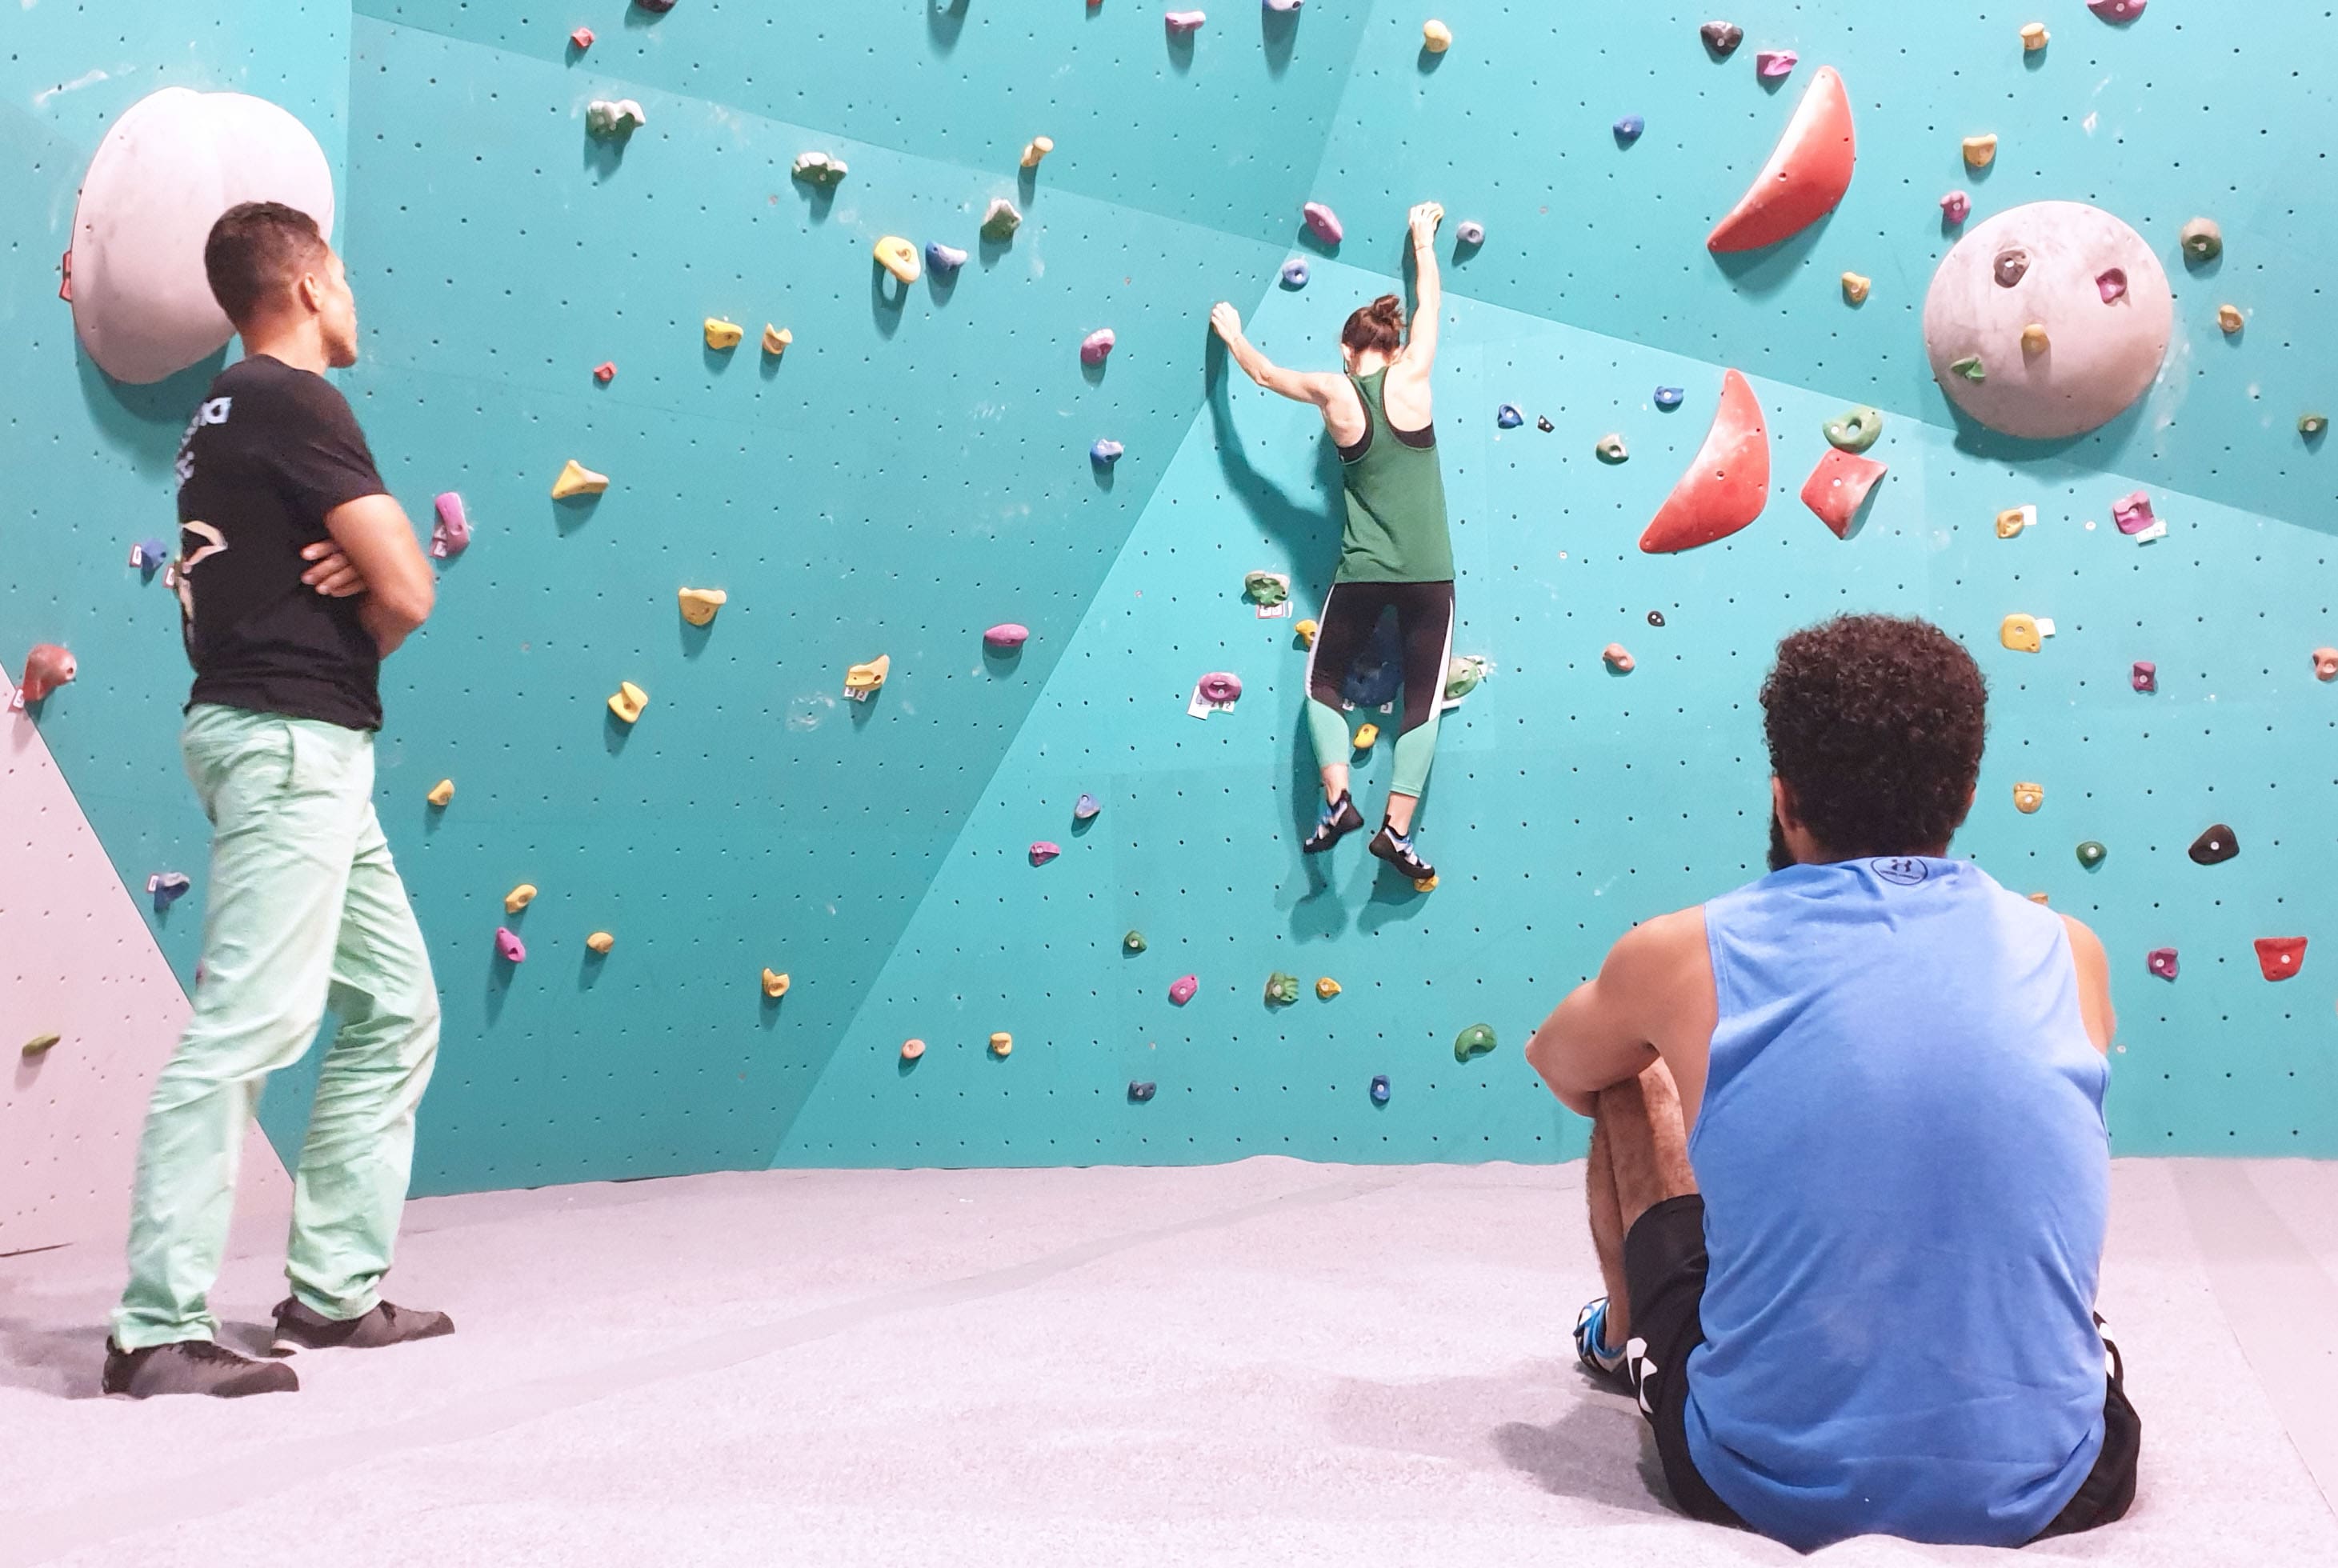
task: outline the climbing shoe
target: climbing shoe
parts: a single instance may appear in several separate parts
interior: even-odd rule
[[[103,1393],[140,1398],[168,1395],[203,1395],[224,1397],[299,1390],[298,1377],[290,1367],[251,1358],[208,1340],[185,1340],[124,1351],[109,1339],[102,1380]]]
[[[1620,1387],[1629,1385],[1625,1352],[1608,1350],[1603,1338],[1608,1298],[1601,1297],[1586,1304],[1579,1312],[1573,1333],[1575,1345],[1583,1366],[1593,1375]]]
[[[1337,801],[1326,805],[1316,828],[1303,843],[1303,852],[1311,855],[1322,853],[1331,848],[1342,838],[1364,826],[1363,818],[1353,804],[1351,794],[1343,792]]]
[[[1402,875],[1417,882],[1432,879],[1436,875],[1434,868],[1413,854],[1411,837],[1398,837],[1385,821],[1370,844],[1370,852],[1397,868]]]
[[[451,1334],[455,1327],[447,1314],[402,1308],[384,1300],[357,1318],[342,1320],[328,1318],[290,1298],[274,1308],[276,1329],[272,1348],[280,1357],[305,1349],[377,1348]]]

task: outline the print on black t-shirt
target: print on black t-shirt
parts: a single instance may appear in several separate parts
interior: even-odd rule
[[[387,490],[345,397],[324,378],[263,355],[246,358],[217,376],[189,426],[178,456],[181,553],[175,570],[186,652],[196,674],[189,704],[212,703],[373,730],[381,725],[378,649],[359,619],[359,597],[329,599],[301,582],[303,547],[329,537],[323,519],[335,506]]]

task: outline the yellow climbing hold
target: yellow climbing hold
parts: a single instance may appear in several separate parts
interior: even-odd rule
[[[2041,323],[2033,322],[2024,328],[2021,338],[2022,345],[2025,354],[2035,355],[2043,353],[2051,346],[2048,328]]]
[[[1424,47],[1429,53],[1441,54],[1450,47],[1453,36],[1449,27],[1440,20],[1429,19],[1423,25]]]
[[[1013,1041],[1010,1034],[1004,1032],[991,1034],[988,1043],[988,1049],[996,1056],[1003,1058],[1009,1054],[1013,1047]]]
[[[1376,743],[1380,734],[1376,724],[1367,723],[1358,728],[1352,738],[1352,746],[1358,750],[1370,750]]]
[[[1329,976],[1322,976],[1315,983],[1315,991],[1320,999],[1329,1000],[1341,994],[1342,988],[1336,980]]]
[[[877,240],[872,249],[874,260],[903,284],[915,283],[920,275],[920,264],[917,249],[911,241],[899,236],[885,236]]]
[[[2245,325],[2245,318],[2238,307],[2229,304],[2219,306],[2217,314],[2219,326],[2223,332],[2228,336],[2240,332]]]
[[[921,1058],[926,1050],[926,1044],[920,1039],[911,1038],[905,1041],[900,1048],[899,1054],[901,1060],[913,1062]]]
[[[2041,891],[2027,895],[2028,900],[2037,905],[2047,906],[2049,900],[2049,896],[2047,892]]]
[[[727,350],[735,347],[743,338],[743,328],[738,324],[720,318],[711,317],[704,319],[703,330],[706,345],[710,349]]]
[[[450,803],[455,794],[455,787],[451,779],[443,779],[428,791],[426,798],[430,805],[443,808]]]
[[[872,661],[850,666],[844,683],[845,695],[863,701],[883,685],[889,672],[889,656],[881,654]]]
[[[1436,889],[1439,885],[1439,878],[1433,875],[1429,877],[1415,880],[1414,886],[1417,892],[1428,893]]]
[[[630,681],[621,681],[620,690],[609,699],[608,705],[612,712],[624,722],[631,724],[638,720],[648,700],[648,693]]]
[[[1870,297],[1873,280],[1869,277],[1851,271],[1844,271],[1841,279],[1842,291],[1847,301],[1853,306],[1862,304]]]
[[[2024,814],[2034,814],[2042,806],[2044,792],[2042,785],[2032,782],[2017,782],[2013,788],[2013,799],[2017,809]]]
[[[504,906],[508,914],[516,914],[529,905],[539,895],[535,885],[521,883],[509,891],[504,898]]]
[[[1997,536],[2002,539],[2012,539],[2037,523],[2037,509],[2034,504],[2004,510],[1998,514],[1995,524]]]
[[[775,999],[784,996],[792,983],[789,975],[776,972],[767,967],[761,971],[761,983],[765,997]]]
[[[2049,31],[2043,23],[2032,22],[2020,28],[2020,37],[2026,53],[2034,53],[2043,50],[2050,40]]]
[[[1965,138],[1962,142],[1962,153],[1965,163],[1970,168],[1976,170],[1987,167],[1994,161],[1999,144],[1999,138],[1994,132]]]
[[[2013,651],[2035,653],[2042,649],[2041,627],[2034,617],[2024,612],[2006,616],[2000,626],[2000,641],[2003,646]]]
[[[1319,630],[1319,623],[1314,619],[1302,619],[1294,623],[1293,632],[1304,644],[1312,648]]]
[[[614,943],[614,936],[607,931],[595,931],[586,937],[586,947],[595,954],[605,955],[613,949]]]
[[[1023,168],[1036,168],[1044,158],[1056,148],[1051,138],[1043,135],[1036,138],[1027,145],[1023,152],[1020,162]]]
[[[580,495],[603,493],[607,489],[610,482],[607,476],[585,468],[572,459],[566,462],[552,486],[550,494],[553,499],[563,499]]]
[[[685,587],[678,591],[680,611],[685,622],[693,626],[704,626],[711,623],[720,608],[727,603],[727,592],[717,589],[696,589]]]

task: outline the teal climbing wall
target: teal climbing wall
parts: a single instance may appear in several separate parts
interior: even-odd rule
[[[1753,876],[1766,845],[1755,687],[1780,633],[1843,608],[1930,613],[1976,648],[1996,694],[1980,803],[1959,848],[2097,926],[2112,952],[2123,1020],[2112,1128],[2122,1151],[2338,1153],[2331,687],[2312,679],[2309,651],[2338,638],[2326,588],[2333,471],[2294,424],[2338,397],[2322,266],[2338,23],[2286,0],[2231,28],[2170,0],[2116,30],[2071,0],[1907,16],[1842,0],[1739,6],[1747,47],[1715,64],[1679,5],[1573,11],[1455,0],[1451,53],[1424,56],[1417,7],[1314,0],[1295,15],[1223,8],[1185,45],[1147,7],[918,3],[816,12],[684,1],[663,17],[596,0],[554,16],[438,0],[325,5],[103,24],[48,2],[7,68],[11,156],[37,171],[41,201],[12,210],[0,297],[30,356],[0,415],[19,505],[0,514],[0,655],[65,640],[84,667],[41,723],[125,879],[202,856],[172,749],[182,675],[169,600],[120,564],[168,515],[167,461],[193,386],[115,389],[77,356],[54,279],[80,167],[111,113],[166,82],[238,86],[284,102],[347,161],[341,227],[366,328],[364,362],[343,379],[409,513],[460,490],[478,537],[446,571],[437,620],[390,668],[379,805],[432,940],[449,1022],[417,1171],[427,1191],[763,1164],[1567,1157],[1582,1127],[1536,1090],[1517,1046],[1629,923]],[[1393,280],[1405,204],[1429,196],[1488,227],[1484,250],[1452,264],[1438,415],[1460,566],[1458,646],[1496,670],[1449,723],[1422,826],[1444,883],[1430,896],[1373,874],[1352,842],[1325,868],[1299,857],[1312,771],[1298,721],[1303,650],[1240,598],[1245,570],[1288,570],[1308,614],[1331,568],[1337,485],[1312,416],[1233,379],[1205,334],[1209,304],[1231,299],[1278,358],[1326,367],[1340,318]],[[2135,223],[2167,262],[2180,327],[2161,386],[2104,433],[2044,448],[1960,428],[1925,372],[1919,320],[1949,188],[1970,189],[1977,217],[2045,196],[2092,201]],[[1702,248],[1821,63],[1844,73],[1860,122],[1861,172],[1832,220],[1753,261],[1719,265]],[[1633,544],[1702,437],[1725,365],[1752,375],[1772,424],[1776,480],[1769,514],[1725,544],[1666,559]],[[1794,500],[1828,416],[1862,401],[1887,409],[1886,479],[1862,530],[1839,543]],[[956,282],[879,287],[868,247],[887,232],[974,251]],[[2197,212],[2222,221],[2228,252],[2205,276],[2177,263],[2175,230]],[[621,150],[585,137],[586,102],[626,96],[650,118]],[[2110,527],[2109,502],[2147,486],[2172,534],[2142,546]],[[493,960],[505,890],[535,882],[524,965]],[[1350,230],[1335,261],[1296,237],[1304,199],[1335,204]],[[2252,936],[2313,938],[2297,981],[2257,977]],[[1233,714],[1187,717],[1194,679],[1223,667],[1247,687]],[[572,456],[614,478],[597,503],[553,504],[550,478]],[[841,701],[844,667],[886,652],[893,677],[867,706]],[[2182,851],[2213,820],[2237,828],[2242,858],[2204,869]],[[788,177],[812,148],[851,163],[831,200]],[[1261,995],[1275,968],[1345,987],[1276,1010]],[[1996,645],[2009,611],[2057,620],[2042,654]],[[1004,194],[1028,215],[1010,246],[977,240],[982,207]],[[162,933],[184,977],[201,916],[201,880]],[[675,590],[729,591],[712,629],[682,626]],[[980,630],[1006,619],[1034,629],[1018,658],[986,655]],[[621,679],[652,693],[630,734],[602,706]],[[1755,81],[1754,49],[1803,53],[1783,91]],[[1968,179],[1958,139],[1999,132],[1997,167]],[[298,1133],[297,1081],[264,1108],[280,1147]],[[1482,1020],[1502,1047],[1463,1067],[1452,1036]],[[1120,345],[1100,373],[1074,350],[1106,325]],[[703,348],[705,316],[748,328],[735,352]],[[2003,542],[1994,514],[2029,502],[2040,526]],[[2145,975],[2146,949],[2182,950],[2175,985]],[[1291,253],[1316,257],[1304,291],[1274,285]],[[795,333],[776,364],[753,348],[766,320]],[[1842,270],[1875,277],[1866,308],[1842,303]],[[2037,15],[2055,41],[2025,60],[2015,32]],[[1036,133],[1058,144],[1034,178],[1016,160]],[[2128,690],[2131,660],[2159,663],[2160,693]],[[2014,812],[2015,779],[2047,787],[2040,813]],[[795,980],[775,1006],[755,985],[767,964]],[[1087,463],[1098,436],[1127,445],[1115,471]],[[2213,312],[2230,299],[2251,324],[2228,341]],[[1628,151],[1606,129],[1626,113],[1649,123]],[[1590,448],[1613,430],[1633,455],[1611,468]]]

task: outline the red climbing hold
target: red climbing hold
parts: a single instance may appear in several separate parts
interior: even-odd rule
[[[1800,493],[1802,499],[1839,538],[1848,538],[1852,523],[1874,485],[1889,471],[1884,464],[1850,451],[1831,447],[1822,457]]]
[[[21,708],[25,704],[40,702],[56,688],[73,681],[77,673],[77,662],[69,652],[54,644],[35,644],[28,653],[16,697],[11,707]]]
[[[616,367],[613,361],[605,361],[594,368],[593,374],[594,379],[604,385],[609,384],[616,373]]]
[[[1758,399],[1740,372],[1727,370],[1714,420],[1695,461],[1641,537],[1638,547],[1645,554],[1678,552],[1715,542],[1750,524],[1764,509],[1771,475],[1766,430]]]
[[[1747,251],[1775,244],[1822,219],[1840,203],[1852,180],[1857,152],[1851,106],[1842,79],[1832,67],[1821,67],[1769,161],[1734,210],[1717,225],[1707,240],[1708,250],[1718,253]]]
[[[2255,939],[2254,944],[2264,975],[2269,982],[2290,979],[2301,971],[2308,939],[2303,936]]]

